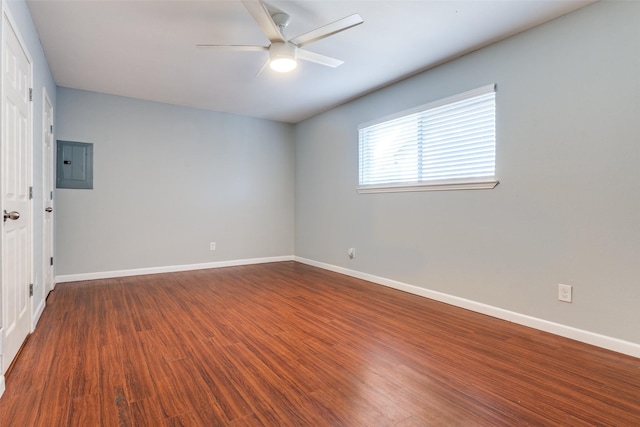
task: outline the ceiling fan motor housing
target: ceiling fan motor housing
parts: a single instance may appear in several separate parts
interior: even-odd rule
[[[270,58],[272,61],[277,59],[286,58],[296,60],[297,56],[297,46],[292,43],[288,42],[273,42],[269,49]]]
[[[269,60],[270,67],[276,71],[283,72],[287,72],[293,70],[297,65],[297,46],[289,42],[273,42],[269,49],[270,62]]]

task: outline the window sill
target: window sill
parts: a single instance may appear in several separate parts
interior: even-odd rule
[[[379,185],[361,186],[356,188],[356,191],[361,194],[376,193],[405,192],[436,191],[467,190],[494,189],[500,182],[496,180],[487,181],[457,182],[453,181],[433,183],[405,184]]]

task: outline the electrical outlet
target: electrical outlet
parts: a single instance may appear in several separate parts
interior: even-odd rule
[[[572,285],[558,284],[558,299],[559,301],[568,302],[572,302]]]
[[[210,242],[210,251],[215,251],[216,249],[216,242]]]
[[[350,259],[356,258],[355,257],[355,248],[349,248],[348,251],[348,255]]]

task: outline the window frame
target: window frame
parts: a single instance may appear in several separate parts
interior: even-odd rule
[[[496,84],[491,84],[441,99],[364,123],[358,126],[358,185],[356,189],[358,193],[375,193],[398,192],[463,190],[484,189],[494,189],[499,183],[496,177],[496,163],[497,153],[494,148],[494,168],[492,176],[437,179],[406,182],[396,182],[369,184],[361,184],[362,168],[362,146],[361,131],[372,126],[406,117],[476,97],[496,92]],[[496,113],[494,108],[494,130],[496,125]],[[494,147],[495,147],[497,137],[494,132]]]

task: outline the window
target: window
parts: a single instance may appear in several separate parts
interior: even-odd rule
[[[489,85],[428,104],[359,126],[359,192],[411,191],[494,188],[498,183],[495,176],[495,85]]]

